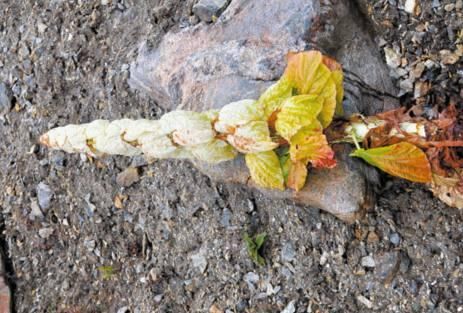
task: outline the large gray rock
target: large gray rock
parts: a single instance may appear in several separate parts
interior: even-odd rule
[[[315,0],[233,0],[226,10],[215,23],[198,25],[167,34],[156,49],[141,47],[137,61],[131,67],[130,86],[147,93],[161,106],[167,110],[184,109],[200,111],[212,108],[218,108],[232,101],[248,98],[257,98],[272,82],[280,77],[285,67],[285,57],[288,51],[299,51],[309,49],[318,49],[336,59],[343,65],[346,75],[344,107],[347,113],[360,112],[370,114],[395,107],[398,103],[391,97],[382,97],[383,93],[395,93],[385,65],[370,34],[366,23],[357,8],[349,1],[337,0],[326,6]],[[292,199],[300,203],[320,208],[334,214],[344,220],[351,222],[360,216],[363,208],[369,201],[368,191],[370,186],[358,162],[346,160],[347,148],[339,145],[336,149],[339,165],[333,170],[311,170],[306,188],[298,193],[263,190],[269,197]],[[212,178],[221,181],[249,184],[249,175],[242,158],[214,166],[196,163],[197,167]]]

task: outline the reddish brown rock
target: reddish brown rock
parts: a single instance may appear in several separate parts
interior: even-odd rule
[[[11,307],[11,293],[9,287],[5,278],[5,270],[2,258],[1,251],[0,252],[0,313],[10,313]]]
[[[315,0],[233,0],[217,21],[211,24],[200,24],[168,33],[156,48],[150,50],[145,46],[141,49],[136,63],[132,64],[129,83],[133,87],[149,94],[161,106],[168,110],[185,109],[200,111],[212,108],[218,108],[232,101],[249,98],[257,98],[272,82],[280,77],[285,67],[285,57],[288,51],[299,51],[307,49],[318,49],[342,62],[346,74],[344,107],[347,113],[359,112],[370,114],[397,106],[396,100],[383,94],[394,92],[386,67],[368,30],[369,26],[355,6],[349,1],[333,0],[327,5]],[[269,197],[291,199],[303,204],[320,208],[333,214],[346,221],[351,222],[360,216],[362,209],[368,202],[369,183],[356,161],[347,161],[345,148],[337,148],[338,165],[334,170],[311,171],[306,187],[300,193],[269,191],[264,191]],[[213,166],[196,164],[202,171],[216,180],[247,184],[249,175],[242,159]]]

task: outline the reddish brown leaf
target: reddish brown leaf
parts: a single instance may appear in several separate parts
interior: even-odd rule
[[[392,175],[416,182],[427,183],[431,182],[432,176],[430,164],[424,152],[416,146],[406,142],[402,142],[400,143],[384,147],[365,150],[366,149],[358,149],[351,154],[351,156],[360,157],[368,163]]]

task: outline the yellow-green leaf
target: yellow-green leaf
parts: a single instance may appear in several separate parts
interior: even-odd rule
[[[299,129],[312,123],[320,113],[322,109],[322,104],[321,99],[314,95],[300,95],[289,98],[284,101],[280,112],[278,113],[275,127],[279,135],[288,140],[295,134],[297,133]]]
[[[284,73],[283,78],[291,82],[296,89],[299,94],[307,94],[312,86],[320,64],[322,64],[322,54],[318,51],[307,51],[296,53],[290,52],[287,57],[288,63]]]
[[[210,163],[219,163],[225,161],[231,160],[235,158],[238,152],[230,145],[226,142],[218,139],[215,139],[210,142],[206,144],[200,145],[190,148],[192,155],[199,160],[204,161]]]
[[[323,105],[322,110],[319,115],[318,118],[324,128],[327,128],[331,123],[333,119],[335,112],[337,104],[336,99],[336,86],[334,80],[330,77],[327,81],[320,93],[314,93],[320,95],[323,99]]]
[[[251,177],[256,184],[261,187],[268,188],[284,190],[284,182],[283,175],[279,160],[277,154],[273,151],[267,151],[263,152],[250,154],[245,155],[246,164],[250,171]]]
[[[289,169],[289,171],[286,185],[290,188],[294,189],[295,191],[299,191],[304,187],[307,177],[308,171],[306,162],[301,161],[297,161],[295,162],[291,162]]]
[[[333,168],[336,164],[335,156],[334,152],[329,145],[325,136],[321,131],[320,123],[317,122],[301,129],[296,135],[291,138],[290,145],[290,155],[293,162],[302,161],[311,163],[315,168]]]
[[[432,181],[432,174],[430,164],[424,152],[414,145],[407,142],[402,142],[393,145],[365,150],[366,149],[358,149],[351,154],[351,156],[360,157],[368,163],[379,168],[380,169],[389,174],[415,182],[428,183]]]
[[[282,104],[284,100],[292,96],[292,92],[293,88],[289,81],[282,78],[277,82],[269,87],[260,97],[258,101],[260,103],[263,105],[265,118],[267,119],[276,111],[280,109]]]

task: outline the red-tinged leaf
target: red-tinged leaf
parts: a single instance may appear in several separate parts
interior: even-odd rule
[[[321,53],[317,51],[305,51],[307,52],[293,53],[288,54],[288,64],[282,79],[288,82],[294,86],[298,94],[305,95],[309,94],[319,96],[323,99],[323,103],[322,110],[318,118],[325,128],[331,123],[337,106],[338,99],[342,100],[343,95],[342,86],[342,72],[339,65],[333,60],[328,58],[324,59]],[[338,108],[338,112],[343,110]]]
[[[333,168],[336,164],[335,156],[334,152],[328,144],[327,140],[324,134],[320,131],[314,130],[318,128],[309,126],[303,128],[295,135],[291,138],[290,145],[290,155],[293,162],[301,161],[306,162],[310,162],[313,167],[320,168]]]
[[[337,71],[342,70],[342,66],[334,59],[330,57],[324,55],[322,58],[322,60],[323,64],[329,68],[331,72],[332,71]]]
[[[432,181],[432,176],[430,164],[424,152],[416,146],[406,142],[402,142],[393,145],[365,150],[366,149],[358,149],[351,154],[351,156],[360,157],[368,163],[379,168],[380,169],[389,174],[415,182],[428,183]]]
[[[385,120],[394,124],[397,124],[401,122],[404,122],[406,117],[406,108],[402,107],[397,109],[396,109],[377,114],[376,117],[381,120]]]
[[[295,191],[299,191],[304,187],[307,177],[308,172],[306,163],[301,161],[296,161],[298,162],[291,162],[287,179],[287,187],[288,187],[295,190]]]

